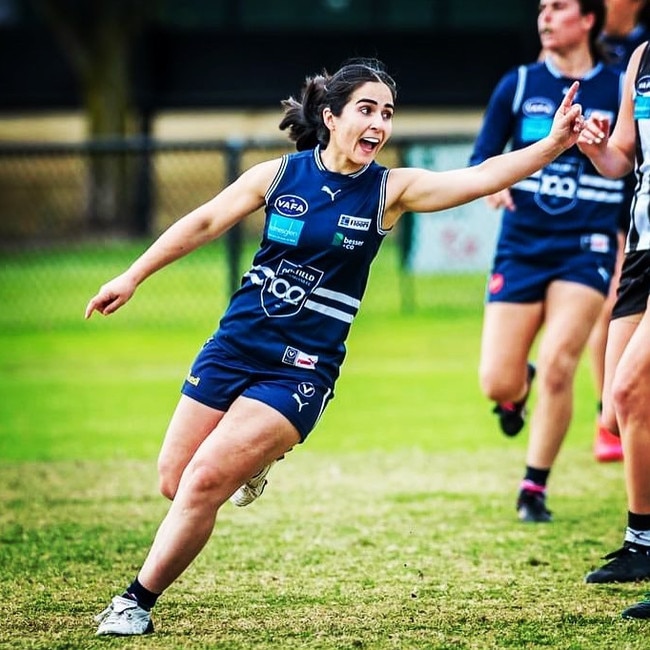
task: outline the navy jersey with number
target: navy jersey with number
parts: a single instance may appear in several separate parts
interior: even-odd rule
[[[528,258],[559,258],[584,249],[615,255],[617,220],[623,196],[623,180],[602,178],[587,157],[574,146],[540,171],[517,183],[511,189],[516,211],[504,211],[498,243],[498,252],[503,255],[524,255]],[[489,157],[502,152],[509,141],[513,149],[519,149],[545,137],[550,131],[554,115],[573,80],[565,77],[547,60],[543,62],[520,67],[504,76],[492,95],[469,164],[477,164]],[[580,82],[580,88],[575,101],[580,104],[586,117],[595,111],[609,116],[613,123],[617,115],[624,74],[598,63]]]
[[[370,266],[386,234],[381,227],[388,170],[374,162],[350,176],[331,172],[324,167],[318,148],[284,156],[280,168],[265,197],[265,221],[261,245],[220,323],[216,336],[223,344],[262,363],[294,371],[315,372],[330,382],[335,380],[345,355],[345,342],[367,284]]]

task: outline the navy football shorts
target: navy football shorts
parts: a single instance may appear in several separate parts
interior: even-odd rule
[[[612,313],[612,319],[646,312],[648,299],[650,295],[650,251],[639,251],[626,254],[624,261],[617,291],[617,298]]]
[[[296,427],[303,442],[319,420],[333,394],[333,387],[325,384],[321,379],[293,371],[265,367],[231,351],[217,342],[214,338],[210,338],[203,346],[196,358],[181,389],[183,394],[205,405],[226,412],[237,397],[243,396],[260,401],[281,413]]]
[[[544,301],[548,287],[554,281],[564,281],[575,282],[593,288],[606,296],[608,292],[614,270],[615,256],[586,250],[581,250],[574,254],[556,258],[550,257],[546,259],[503,256],[497,256],[486,289],[486,302],[532,303]]]

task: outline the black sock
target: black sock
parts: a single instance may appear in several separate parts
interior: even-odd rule
[[[141,608],[149,611],[155,605],[160,594],[156,594],[148,590],[142,586],[137,577],[136,578],[123,594],[123,597],[135,600]]]
[[[633,513],[628,511],[628,527],[640,531],[650,531],[650,514],[639,514]]]
[[[526,466],[526,471],[524,481],[529,481],[539,486],[546,487],[546,486],[551,469],[544,469],[534,468],[530,466]]]

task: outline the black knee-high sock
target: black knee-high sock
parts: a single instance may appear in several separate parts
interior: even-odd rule
[[[124,593],[123,597],[135,600],[142,609],[149,610],[155,605],[157,600],[160,595],[147,590],[139,581],[137,576]]]

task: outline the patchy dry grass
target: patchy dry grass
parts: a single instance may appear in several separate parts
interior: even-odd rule
[[[150,638],[107,642],[123,648],[647,648],[645,625],[621,621],[618,611],[640,595],[638,585],[586,586],[581,580],[607,546],[616,544],[620,520],[620,466],[595,467],[581,450],[569,449],[564,460],[569,478],[554,493],[557,520],[553,525],[533,527],[519,524],[513,516],[513,493],[519,462],[517,450],[430,453],[422,450],[335,454],[310,452],[305,447],[275,468],[265,495],[250,508],[238,510],[226,504],[210,544],[189,571],[163,597],[155,610],[156,635]],[[0,648],[106,648],[106,640],[94,638],[93,617],[134,575],[166,506],[157,494],[151,461],[79,462],[4,464],[0,473],[0,500],[4,505],[0,526],[1,619],[11,624],[0,629]],[[593,498],[593,474],[599,472],[599,497]]]

